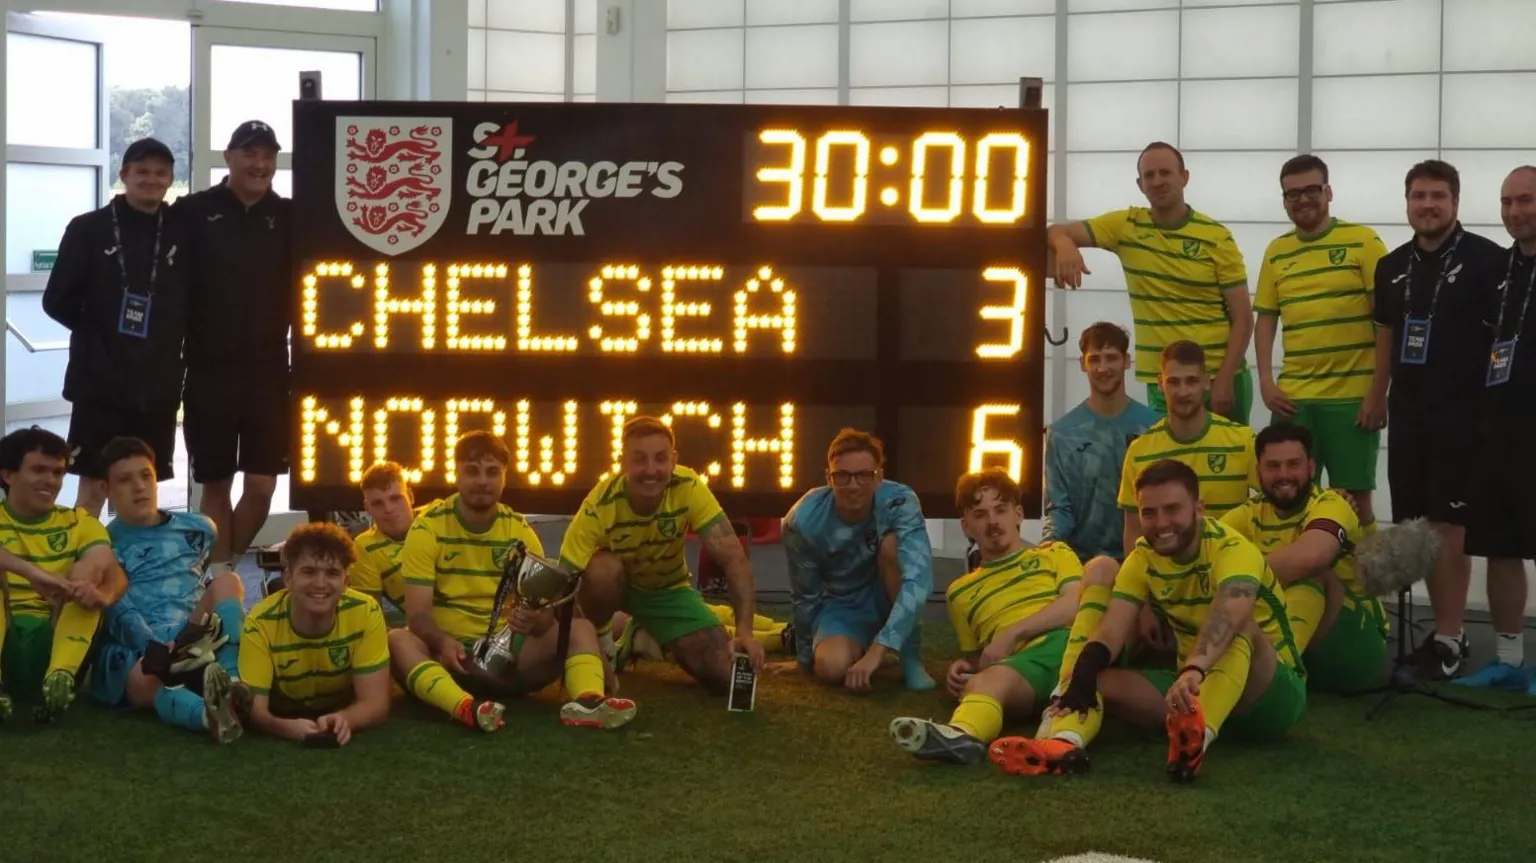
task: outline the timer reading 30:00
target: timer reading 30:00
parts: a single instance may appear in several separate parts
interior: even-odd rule
[[[859,130],[835,129],[811,136],[795,128],[764,128],[748,140],[746,219],[758,223],[792,223],[799,222],[993,226],[1016,226],[1026,218],[1029,141],[1019,132],[993,132],[971,138],[954,131],[927,131],[917,135],[869,134]]]

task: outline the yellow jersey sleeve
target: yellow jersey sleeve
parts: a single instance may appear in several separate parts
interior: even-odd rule
[[[1242,287],[1246,289],[1248,282],[1245,263],[1241,251],[1230,233],[1224,231],[1222,236],[1211,248],[1211,256],[1215,269],[1216,280],[1219,288],[1224,291],[1236,287]]]
[[[104,525],[96,518],[83,510],[77,510],[78,519],[75,532],[76,548],[76,559],[82,558],[88,550],[99,545],[110,545],[110,537]]]
[[[976,635],[972,630],[969,619],[970,603],[962,600],[958,601],[952,598],[946,604],[947,610],[953,629],[956,634],[957,646],[963,652],[973,652],[980,649],[980,645]]]
[[[348,569],[348,587],[364,593],[376,599],[381,595],[382,581],[373,554],[364,546],[362,538],[368,534],[364,533],[353,539],[355,561]]]
[[[254,616],[248,616],[242,630],[237,662],[239,677],[255,693],[264,695],[269,694],[273,684],[274,668],[267,636]]]
[[[1139,545],[1125,559],[1116,576],[1112,592],[1112,598],[1118,598],[1131,602],[1139,607],[1145,604],[1150,596],[1150,583],[1147,570],[1146,550]]]
[[[362,636],[353,654],[353,675],[360,676],[387,669],[390,657],[388,648],[387,629],[382,611],[377,601],[370,601],[367,606]]]
[[[434,587],[436,582],[436,566],[438,554],[438,538],[425,519],[416,521],[408,532],[400,558],[401,565],[400,572],[406,585]]]
[[[1256,436],[1251,427],[1245,427],[1245,443],[1248,462],[1247,482],[1250,492],[1263,492],[1257,472]]]
[[[1128,208],[1104,213],[1083,222],[1094,247],[1114,252],[1127,232],[1127,228],[1131,223],[1131,212]]]
[[[1277,243],[1272,242],[1266,250],[1258,276],[1253,307],[1258,314],[1279,316],[1279,301],[1274,267],[1271,260]]]
[[[1234,508],[1223,516],[1220,520],[1222,524],[1251,541],[1255,541],[1256,537],[1252,522],[1253,509],[1251,504],[1245,504]]]
[[[1084,572],[1082,563],[1075,551],[1066,543],[1054,542],[1051,548],[1056,575],[1056,589],[1059,596],[1064,588],[1072,583],[1081,581]]]
[[[1256,545],[1234,536],[1220,540],[1211,562],[1211,582],[1213,593],[1218,595],[1225,583],[1251,582],[1256,586],[1263,586],[1263,576],[1266,563],[1262,553]]]
[[[568,526],[560,546],[560,557],[563,562],[577,570],[584,570],[593,556],[602,546],[606,540],[607,530],[600,517],[596,507],[590,500],[583,502],[576,515]]]
[[[1138,509],[1135,489],[1136,471],[1134,459],[1137,449],[1134,441],[1127,449],[1126,455],[1122,467],[1118,498],[1118,504],[1123,511],[1134,511]]]
[[[696,533],[700,533],[716,521],[726,517],[723,509],[716,498],[701,477],[693,483],[688,492],[687,501],[689,526]]]
[[[1375,273],[1381,259],[1386,255],[1388,251],[1378,233],[1374,229],[1364,228],[1369,233],[1361,248],[1361,275],[1364,288],[1368,294],[1374,295],[1375,285]]]
[[[1314,521],[1321,520],[1332,521],[1344,530],[1348,536],[1357,533],[1359,526],[1359,518],[1353,507],[1340,495],[1329,493],[1320,496],[1308,509],[1303,531]]]

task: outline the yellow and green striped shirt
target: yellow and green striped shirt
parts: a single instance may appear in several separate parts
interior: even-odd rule
[[[954,580],[945,591],[947,608],[961,651],[976,651],[991,643],[999,632],[1043,610],[1059,597],[1063,588],[1082,579],[1083,566],[1076,553],[1066,543],[1048,542],[1033,548],[1025,548],[988,563]],[[1042,633],[1027,644],[1019,644],[1021,651],[1042,641],[1048,633]]]
[[[1191,208],[1185,222],[1173,228],[1158,228],[1147,207],[1133,207],[1103,214],[1083,222],[1094,246],[1116,253],[1124,270],[1135,330],[1135,372],[1137,381],[1154,382],[1159,376],[1161,351],[1170,343],[1187,338],[1204,348],[1208,371],[1214,374],[1224,362],[1230,327],[1223,290],[1247,287],[1248,281],[1243,257],[1228,228]]]
[[[1374,280],[1377,263],[1388,252],[1375,229],[1333,219],[1329,228],[1316,238],[1302,240],[1294,230],[1270,242],[1259,275],[1254,307],[1259,314],[1278,315],[1282,327],[1283,365],[1277,381],[1289,397],[1300,400],[1360,400],[1368,393],[1374,368],[1375,327],[1372,321]]]
[[[400,555],[404,547],[404,540],[396,540],[383,533],[375,523],[352,539],[357,560],[348,570],[348,586],[375,598],[386,597],[399,609],[404,610],[404,581],[401,572]],[[418,516],[435,506],[437,500],[416,508],[413,515]]]
[[[433,617],[440,630],[465,642],[485,636],[493,616],[495,597],[507,556],[513,541],[521,541],[532,554],[544,555],[539,538],[523,515],[498,502],[495,519],[489,529],[479,533],[470,530],[460,517],[458,493],[437,502],[414,520],[399,558],[405,585],[433,587]]]
[[[1143,470],[1158,460],[1171,459],[1184,463],[1194,470],[1200,481],[1200,497],[1210,515],[1217,518],[1245,502],[1253,491],[1259,491],[1255,452],[1255,434],[1249,426],[1237,423],[1215,414],[1208,413],[1207,424],[1201,433],[1191,440],[1180,440],[1173,433],[1165,417],[1129,444],[1123,466],[1118,502],[1122,510],[1135,511],[1138,507],[1135,484],[1137,478]]]
[[[701,476],[689,468],[676,465],[660,505],[652,512],[642,515],[635,512],[627,496],[627,477],[621,473],[602,481],[586,496],[563,538],[560,555],[563,562],[577,570],[584,570],[597,550],[607,550],[622,560],[630,588],[659,590],[689,587],[691,576],[684,551],[687,531],[700,532],[727,516]]]
[[[1299,670],[1302,662],[1290,629],[1283,591],[1257,546],[1232,529],[1209,517],[1202,519],[1200,549],[1194,561],[1178,562],[1157,553],[1141,538],[1117,573],[1112,596],[1141,606],[1150,601],[1155,612],[1170,625],[1177,639],[1180,666],[1188,661],[1212,603],[1225,583],[1248,581],[1258,586],[1258,598],[1251,614],[1284,663]]]
[[[0,502],[0,546],[54,576],[66,577],[73,566],[90,549],[100,545],[110,545],[109,535],[101,522],[84,511],[57,505],[42,516],[28,520],[12,509],[8,501]],[[10,613],[46,617],[52,613],[51,605],[35,591],[28,580],[15,573],[6,573]]]
[[[247,614],[241,635],[238,666],[241,679],[257,694],[270,695],[276,714],[318,714],[344,707],[355,699],[354,678],[386,670],[389,662],[386,626],[378,602],[350,588],[338,599],[336,620],[330,632],[313,638],[298,634],[291,625],[291,595],[285,588],[263,599]]]

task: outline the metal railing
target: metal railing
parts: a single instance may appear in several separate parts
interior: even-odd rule
[[[6,319],[6,330],[16,337],[27,351],[34,354],[67,350],[69,346],[68,339],[59,340],[32,342],[12,321]]]

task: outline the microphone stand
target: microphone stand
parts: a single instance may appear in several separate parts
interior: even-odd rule
[[[1397,616],[1399,624],[1397,636],[1397,653],[1392,672],[1387,682],[1379,686],[1346,694],[1350,697],[1378,694],[1385,694],[1366,715],[1366,721],[1373,721],[1401,695],[1418,695],[1451,705],[1477,711],[1499,711],[1497,707],[1437,691],[1416,677],[1412,670],[1408,644],[1412,636],[1411,632],[1416,626],[1412,620],[1409,601],[1410,588],[1399,591]]]

